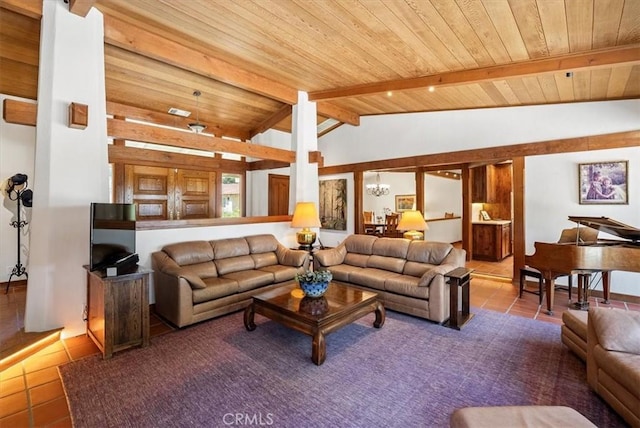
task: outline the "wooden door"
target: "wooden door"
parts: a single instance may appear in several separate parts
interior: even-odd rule
[[[174,200],[173,195],[175,191],[175,174],[173,169],[168,168],[127,165],[125,167],[125,203],[136,203],[136,219],[140,221],[149,220],[165,220],[174,218]]]
[[[216,173],[212,172],[188,170],[181,169],[177,171],[175,190],[175,219],[182,219],[211,218],[216,217],[215,213],[216,189],[215,183]]]
[[[268,216],[289,215],[289,176],[272,174],[269,174],[268,197]]]

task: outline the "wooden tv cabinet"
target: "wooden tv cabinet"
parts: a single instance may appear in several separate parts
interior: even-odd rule
[[[111,277],[106,276],[105,271],[90,271],[86,266],[88,275],[87,284],[87,333],[102,352],[105,359],[111,357],[115,352],[135,346],[148,346],[150,342],[149,323],[149,276],[152,271],[141,267],[130,273]]]

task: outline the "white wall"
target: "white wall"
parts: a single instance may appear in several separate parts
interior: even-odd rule
[[[13,220],[13,213],[18,210],[16,202],[4,197],[5,184],[7,179],[18,173],[28,174],[29,180],[29,187],[33,189],[35,142],[36,128],[31,126],[11,124],[0,119],[0,184],[2,193],[3,207],[0,211],[0,283],[8,280],[11,271],[17,262],[17,230],[9,225]],[[28,233],[31,225],[27,225],[22,231],[21,244],[23,250],[21,254],[21,264],[25,267],[28,263],[28,256],[29,240]],[[4,99],[12,99],[24,102],[33,102],[33,101],[0,94],[0,117],[3,117]],[[23,212],[30,216],[32,208],[23,208]],[[23,280],[27,278],[23,276],[16,280]],[[17,279],[13,276],[12,281]]]
[[[636,130],[640,130],[640,99],[622,101],[563,104],[557,105],[390,115],[363,117],[359,127],[343,125],[320,139],[319,148],[324,156],[326,166],[455,151],[478,148],[499,146]],[[534,241],[556,242],[561,230],[567,227],[567,216],[572,215],[597,216],[606,215],[635,227],[640,227],[640,186],[632,184],[640,181],[640,147],[533,157],[527,158],[526,187],[526,238],[527,252],[532,251]],[[629,205],[620,206],[577,205],[577,185],[578,162],[602,160],[629,160],[630,186]],[[612,279],[612,291],[639,296],[640,274],[615,272]],[[353,218],[353,204],[349,204],[348,218]],[[353,193],[352,181],[347,191]]]
[[[547,242],[556,242],[562,229],[576,227],[575,223],[568,220],[568,216],[605,216],[640,229],[640,147],[624,149],[592,151],[567,154],[535,156],[526,158],[525,165],[525,187],[526,195],[525,212],[526,254],[534,254],[534,241]],[[629,179],[628,194],[629,205],[579,205],[578,164],[599,161],[618,161],[628,159],[628,175]],[[640,296],[640,274],[614,271],[611,280],[611,292]],[[616,240],[615,236],[600,232],[599,238]],[[601,282],[597,288],[602,289]]]

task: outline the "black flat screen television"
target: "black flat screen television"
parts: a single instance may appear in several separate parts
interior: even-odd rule
[[[105,269],[109,267],[116,267],[137,265],[138,258],[135,252],[136,226],[135,215],[135,204],[101,203],[91,203],[90,212],[90,271]]]

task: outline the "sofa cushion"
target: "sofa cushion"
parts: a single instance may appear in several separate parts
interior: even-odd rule
[[[219,275],[227,275],[230,273],[241,271],[254,269],[255,265],[254,259],[249,255],[242,255],[244,256],[231,257],[219,259],[215,259],[215,264]]]
[[[420,278],[429,270],[436,266],[432,264],[407,261],[404,266],[403,274],[412,276]]]
[[[193,303],[196,304],[205,302],[222,297],[235,294],[239,291],[239,287],[237,281],[224,278],[217,277],[215,278],[209,278],[203,281],[207,286],[203,289],[194,289],[192,292]]]
[[[239,292],[242,292],[254,289],[274,282],[274,274],[268,271],[256,270],[242,270],[226,274],[224,277],[228,279],[234,279],[238,284]]]
[[[349,272],[349,281],[352,283],[374,289],[384,291],[385,289],[385,280],[389,277],[398,274],[384,270],[373,268],[368,268],[355,271]]]
[[[637,386],[640,385],[640,355],[623,352],[609,351],[605,350],[602,346],[596,346],[593,350],[594,358],[600,371],[605,373],[609,377],[619,384],[623,386],[634,395],[636,399],[640,399],[640,388]],[[602,377],[602,372],[597,376]],[[611,384],[609,388],[615,388]],[[602,384],[603,379],[599,380]]]
[[[380,256],[381,255],[373,255],[369,257],[367,263],[367,267],[371,268],[375,268],[397,273],[402,273],[405,263],[405,259],[401,258]]]
[[[294,279],[296,274],[304,272],[304,269],[291,266],[285,266],[277,264],[275,265],[265,266],[260,268],[259,270],[272,273],[274,278],[275,282],[282,282]]]
[[[192,241],[186,242],[166,245],[161,249],[170,256],[178,265],[182,266],[206,262],[212,260],[214,256],[213,250],[210,244],[206,241]]]
[[[429,287],[418,287],[419,278],[413,276],[401,275],[394,275],[385,279],[385,290],[392,293],[403,295],[425,300],[429,299]]]
[[[640,312],[630,311],[614,308],[590,308],[589,313],[589,322],[592,322],[599,342],[604,348],[610,351],[616,351],[640,354]]]
[[[331,272],[334,280],[345,282],[351,282],[350,277],[351,273],[355,272],[359,272],[365,269],[364,268],[350,265],[346,264],[338,264],[340,265],[335,265],[328,268]]]
[[[275,252],[267,252],[263,253],[252,253],[250,257],[254,260],[254,267],[257,269],[264,267],[278,264],[278,258]]]
[[[250,254],[249,246],[245,238],[227,238],[229,239],[224,239],[209,241],[213,249],[213,254],[216,261],[222,259],[239,256],[248,255]]]
[[[204,279],[218,276],[217,270],[214,262],[210,261],[202,263],[186,265],[180,267],[176,274],[180,276],[189,275],[194,275]]]
[[[374,243],[372,249],[371,254],[375,255],[391,257],[397,258],[405,260],[407,255],[408,248],[411,241],[405,239],[389,238],[379,238]]]
[[[439,265],[449,254],[454,247],[448,243],[425,241],[417,241],[411,241],[407,253],[407,260],[409,261]]]
[[[343,242],[344,246],[345,246],[348,253],[353,253],[369,255],[372,254],[372,249],[374,244],[379,238],[375,236],[369,235],[363,235],[355,234],[347,237]]]
[[[368,265],[369,255],[348,252],[344,259],[344,264],[365,268]]]
[[[259,253],[274,252],[277,250],[279,243],[274,235],[268,234],[263,234],[259,235],[246,236],[245,239],[248,245],[251,254]]]

